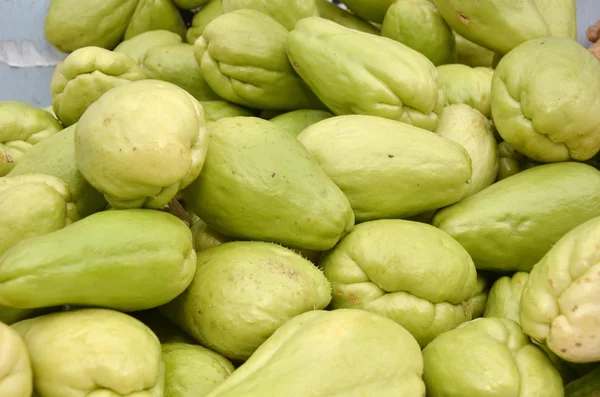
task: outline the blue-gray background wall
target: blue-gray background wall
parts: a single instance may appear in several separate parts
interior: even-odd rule
[[[9,100],[16,100],[26,102],[42,108],[51,105],[49,88],[49,84],[54,67],[65,55],[56,51],[45,41],[43,30],[44,20],[49,0],[0,0],[0,101]],[[579,42],[586,47],[590,44],[585,37],[585,30],[600,17],[600,0],[577,0],[579,36]]]

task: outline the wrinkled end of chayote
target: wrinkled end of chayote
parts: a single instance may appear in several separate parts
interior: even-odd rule
[[[493,318],[480,318],[463,324],[455,329],[440,335],[423,350],[424,364],[424,379],[429,396],[461,397],[473,395],[482,395],[482,391],[493,390],[497,395],[514,396],[529,395],[527,391],[534,393],[543,390],[544,396],[563,397],[563,383],[559,373],[542,350],[530,342],[517,323],[507,319]]]
[[[600,361],[600,326],[598,320],[600,315],[600,251],[597,247],[600,243],[600,217],[596,217],[576,227],[561,238],[533,269],[523,291],[520,307],[520,320],[525,332],[533,338],[547,345],[555,354],[567,361],[579,363],[584,363]]]
[[[65,227],[78,220],[79,216],[76,206],[72,201],[70,189],[67,183],[53,176],[37,174],[25,174],[0,178],[0,201],[2,205],[0,212],[3,222],[0,226],[0,255],[17,243],[30,237],[46,234]]]
[[[32,396],[33,382],[32,368],[27,350],[23,341],[17,332],[4,323],[0,322],[0,350],[3,354],[0,354],[0,396],[7,397],[28,397]]]
[[[139,67],[135,61],[125,54],[114,52],[98,47],[87,47],[74,51],[55,68],[50,85],[53,109],[63,125],[69,126],[77,122],[87,108],[105,93],[118,85],[146,78],[144,71]]]
[[[600,134],[598,134],[600,98],[597,94],[600,90],[600,62],[576,41],[562,37],[547,37],[542,39],[532,40],[518,46],[502,58],[495,71],[492,82],[492,95],[491,108],[495,125],[503,139],[509,143],[517,150],[533,160],[541,162],[558,162],[572,159],[582,161],[592,158],[600,149]],[[553,67],[547,67],[551,61]]]
[[[192,20],[192,25],[188,29],[186,33],[186,39],[189,44],[193,44],[202,34],[206,26],[214,19],[223,14],[222,4],[222,0],[212,0],[202,7],[194,16]]]
[[[272,18],[289,31],[293,30],[298,21],[304,18],[310,17],[319,16],[319,10],[314,0],[270,0],[266,1],[262,0],[222,0],[222,7],[224,12],[228,13],[243,9],[248,9],[260,12]]]
[[[529,276],[529,273],[523,272],[517,272],[511,277],[506,276],[500,278],[494,282],[489,292],[487,302],[483,316],[488,317],[505,318],[519,323],[519,307],[523,288]]]
[[[10,172],[22,156],[26,152],[34,145],[63,129],[62,125],[57,119],[47,112],[29,104],[15,101],[0,102],[0,177],[4,176]]]
[[[182,38],[177,34],[167,30],[154,30],[142,33],[120,43],[113,51],[127,55],[135,61],[139,63],[141,58],[144,56],[147,51],[154,47],[177,44],[182,42]]]

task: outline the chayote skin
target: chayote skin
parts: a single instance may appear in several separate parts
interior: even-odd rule
[[[551,351],[563,359],[574,363],[590,363],[600,361],[600,342],[597,337],[600,332],[600,315],[598,311],[600,292],[600,215],[583,223],[572,229],[561,238],[534,267],[524,288],[520,304],[520,319],[524,331],[534,339],[547,344]]]
[[[78,220],[79,215],[75,206],[72,201],[71,194],[68,184],[53,176],[37,174],[27,174],[18,176],[4,177],[0,178],[0,220],[0,257],[10,248],[18,243],[31,237],[43,235],[63,228]]]
[[[314,0],[319,12],[320,17],[330,20],[348,28],[349,28],[377,35],[380,35],[380,30],[372,24],[334,4],[327,0]]]
[[[149,328],[131,316],[112,310],[90,308],[54,313],[17,323],[12,326],[19,334],[24,341],[29,352],[34,374],[34,392],[37,397],[85,397],[94,395],[116,397],[164,397],[164,365],[159,341]]]
[[[445,231],[465,247],[473,259],[478,269],[506,271],[530,271],[533,267],[560,238],[574,227],[592,218],[600,216],[600,171],[581,163],[567,162],[542,165],[526,170],[495,183],[480,192],[438,212],[433,219],[433,225]]]
[[[405,122],[431,131],[436,128],[439,113],[444,105],[444,95],[438,83],[438,76],[436,68],[425,56],[402,44],[390,39],[346,28],[333,22],[320,18],[310,18],[300,21],[287,39],[287,49],[289,60],[296,71],[328,108],[336,115],[361,114],[376,116]],[[360,58],[355,55],[361,53]]]
[[[197,39],[202,35],[205,28],[211,21],[223,14],[222,4],[222,0],[211,0],[198,11],[198,12],[194,14],[191,25],[186,33],[186,39],[189,44],[194,44]]]
[[[468,186],[466,197],[472,196],[494,183],[498,173],[498,156],[497,145],[490,121],[480,112],[465,104],[457,104],[445,107],[440,117],[436,134],[450,140],[457,142],[465,148],[469,155],[471,162],[472,174]]]
[[[460,144],[432,133],[404,123],[373,116],[351,115],[330,118],[314,124],[303,131],[297,138],[307,149],[329,177],[345,194],[353,208],[356,220],[360,222],[378,219],[408,217],[449,205],[459,201],[467,194],[472,173],[471,161],[467,152]]]
[[[286,40],[289,34],[285,28],[270,17],[255,10],[244,9],[225,14],[220,16],[207,25],[202,35],[194,44],[196,60],[201,67],[204,78],[210,87],[220,96],[228,101],[252,108],[286,110],[308,108],[322,108],[323,106],[309,88],[294,71],[286,56]]]
[[[552,36],[561,36],[577,40],[577,21],[576,0],[533,0],[547,24]]]
[[[254,116],[254,112],[251,110],[235,104],[225,101],[221,101],[218,100],[214,101],[201,101],[205,114],[206,122],[213,122],[226,117],[234,117],[245,116],[249,117]]]
[[[488,317],[503,318],[511,320],[520,324],[519,315],[519,308],[523,289],[529,277],[529,273],[525,272],[517,272],[511,276],[504,276],[495,281],[489,292],[487,301],[483,317]]]
[[[337,396],[353,396],[421,397],[426,394],[422,379],[422,359],[419,346],[412,336],[399,325],[384,317],[361,310],[342,309],[331,311],[310,311],[295,317],[284,324],[264,343],[257,350],[250,359],[241,366],[226,380],[210,392],[206,397],[290,397],[290,384],[294,395],[306,397]]]
[[[107,204],[103,195],[96,190],[88,183],[77,169],[75,159],[75,131],[76,125],[72,125],[38,143],[25,154],[6,177],[14,177],[27,174],[41,174],[53,176],[67,183],[71,194],[71,201],[75,204],[78,214],[82,218],[106,208]],[[30,201],[31,195],[26,201]]]
[[[455,32],[453,32],[455,38],[457,55],[457,63],[473,67],[492,67],[495,53],[486,48],[485,48],[466,39]]]
[[[41,141],[55,134],[63,129],[62,124],[50,114],[43,110],[29,104],[15,101],[4,101],[0,103],[0,177],[7,175],[20,160],[24,154]]]
[[[335,116],[332,113],[320,110],[302,109],[281,114],[270,119],[270,121],[290,134],[291,136],[296,137],[304,130],[308,127],[318,122]]]
[[[94,46],[105,48],[111,50],[122,40],[126,29],[133,14],[140,0],[88,0],[84,1],[76,0],[50,0],[48,12],[46,16],[44,28],[45,38],[56,48],[64,52],[71,52],[83,47]]]
[[[355,14],[364,19],[377,23],[382,23],[388,9],[396,0],[344,0],[343,3]]]
[[[124,34],[124,39],[127,40],[145,32],[157,30],[167,30],[175,33],[182,38],[185,38],[186,32],[186,26],[180,13],[176,6],[173,4],[172,0],[139,0],[135,11]]]
[[[174,4],[179,8],[188,10],[192,10],[205,5],[205,4],[209,3],[210,0],[173,0]]]
[[[63,305],[98,306],[124,311],[144,310],[167,303],[185,290],[192,280],[195,269],[196,255],[192,245],[192,236],[188,227],[175,216],[159,211],[140,209],[99,212],[54,232],[27,239],[9,249],[0,259],[0,305],[19,308],[36,308]]]
[[[202,173],[184,192],[186,204],[202,219],[216,231],[230,238],[276,242],[294,248],[319,251],[330,249],[347,233],[354,227],[355,220],[351,206],[344,194],[331,180],[300,142],[272,123],[255,117],[227,117],[211,123],[208,154]]]
[[[508,319],[496,318],[479,318],[458,327],[439,336],[423,350],[424,370],[424,379],[428,397],[463,397],[467,396],[490,397],[563,397],[563,383],[559,373],[542,350],[531,343],[518,324]]]
[[[537,7],[534,0],[489,0],[484,2],[473,0],[433,0],[440,13],[453,30],[465,38],[473,42],[498,53],[505,54],[520,44],[533,39],[550,36],[551,32],[546,22]]]
[[[172,397],[188,397],[192,395],[195,397],[203,397],[207,394],[219,384],[229,377],[234,370],[234,366],[223,356],[200,346],[182,343],[168,343],[162,345],[163,357],[165,364],[165,396]]]
[[[197,269],[193,281],[185,292],[161,308],[161,312],[203,345],[233,360],[247,360],[261,344],[288,320],[307,311],[325,309],[331,300],[331,291],[329,283],[325,277],[312,263],[293,252],[276,244],[252,241],[248,242],[229,242],[198,252]]]
[[[96,101],[105,93],[113,88],[133,81],[145,79],[146,75],[134,60],[124,54],[110,51],[99,47],[87,47],[74,51],[58,64],[52,76],[50,87],[52,98],[52,106],[59,119],[65,127],[76,123],[88,107]]]
[[[382,27],[381,35],[402,43],[426,56],[435,66],[457,62],[456,44],[452,29],[446,23],[431,0],[397,0],[388,8]]]
[[[491,89],[494,70],[486,67],[478,67],[472,68],[468,66],[459,64],[450,64],[437,67],[440,84],[445,93],[446,105],[459,104],[466,104],[482,113],[486,118],[491,118]]]
[[[600,149],[600,98],[597,94],[600,90],[600,62],[582,46],[572,39],[560,37],[547,37],[522,44],[503,57],[496,69],[492,83],[492,96],[491,107],[495,125],[503,139],[529,158],[541,162],[557,162],[572,159],[580,161],[591,159]]]
[[[3,397],[31,397],[33,389],[33,378],[31,364],[27,350],[23,341],[17,332],[6,324],[0,322],[0,350],[3,354],[0,354],[0,395]]]
[[[438,335],[454,328],[460,324],[482,314],[473,312],[473,297],[482,294],[483,286],[478,283],[476,270],[472,260],[464,249],[446,233],[427,224],[403,220],[378,220],[357,225],[337,246],[322,257],[319,265],[332,285],[332,309],[349,308],[367,310],[390,318],[408,330],[423,348]]]
[[[13,308],[2,306],[0,306],[0,322],[5,324],[10,325],[17,322],[34,316],[40,310],[32,309],[23,309]]]
[[[223,11],[227,13],[242,9],[248,9],[257,11],[268,15],[289,31],[293,30],[297,22],[305,17],[320,16],[319,11],[315,0],[222,0]]]
[[[208,136],[203,109],[200,103],[184,90],[168,82],[153,80],[144,80],[116,87],[90,106],[77,124],[75,132],[75,156],[78,169],[88,182],[104,195],[111,206],[117,209],[142,207],[159,208],[167,204],[182,189],[196,179],[203,166],[208,146]]]
[[[177,34],[167,30],[154,30],[139,34],[131,38],[120,43],[113,51],[127,55],[138,63],[140,63],[140,61],[147,51],[154,47],[174,45],[182,42],[182,38]]]
[[[167,81],[176,85],[184,89],[198,100],[203,101],[219,100],[220,98],[210,87],[202,76],[202,72],[194,56],[194,46],[186,43],[172,44],[174,45],[157,46],[150,49],[141,57],[140,62],[145,71],[148,78],[153,79]]]

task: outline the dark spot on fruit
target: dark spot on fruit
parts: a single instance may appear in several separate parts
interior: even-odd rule
[[[562,348],[561,351],[561,352],[566,353],[567,351],[567,349],[566,348]]]
[[[236,174],[236,171],[234,170],[232,170],[232,174]]]
[[[394,155],[390,154],[388,154],[389,159],[390,158],[394,158]]]
[[[14,161],[12,157],[7,153],[6,158],[7,163],[13,163]]]
[[[576,347],[581,347],[582,345],[582,343],[578,342],[576,343],[575,344]]]
[[[271,177],[275,177],[276,175],[276,173],[273,173],[272,172]]]
[[[135,147],[134,146],[132,150],[135,151],[138,149]]]
[[[122,149],[119,149],[119,152],[122,152]]]
[[[469,19],[468,18],[465,13],[459,12],[458,11],[457,16],[461,23],[466,24],[464,25],[469,25],[470,23]]]
[[[573,312],[577,311],[578,307],[577,305],[574,305],[572,309],[572,313]]]
[[[339,291],[335,294],[339,297],[342,297],[343,295],[344,294],[340,291]]]
[[[110,117],[103,120],[103,125],[106,126],[110,124],[111,124],[112,120]]]
[[[299,69],[299,65],[297,63],[293,63],[294,68]]]
[[[357,304],[359,303],[359,299],[351,293],[347,295],[349,296],[348,297],[353,303]]]
[[[554,287],[554,281],[550,279],[549,278],[548,282],[551,287]]]

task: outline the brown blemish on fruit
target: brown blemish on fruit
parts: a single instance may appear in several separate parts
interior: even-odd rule
[[[464,25],[469,25],[470,23],[469,19],[468,19],[467,15],[462,12],[458,12],[457,15],[457,16],[461,23],[466,24]]]
[[[394,155],[390,154],[388,154],[389,159],[390,158],[394,158]]]
[[[353,303],[357,304],[359,303],[359,299],[354,295],[351,292],[349,295],[348,293],[348,297]]]
[[[583,344],[578,342],[576,343],[575,344],[576,347],[581,347],[582,345]]]
[[[572,309],[572,313],[573,312],[577,311],[578,307],[577,305],[574,305]]]
[[[276,175],[275,171],[274,173],[272,173],[271,177],[275,177]]]

